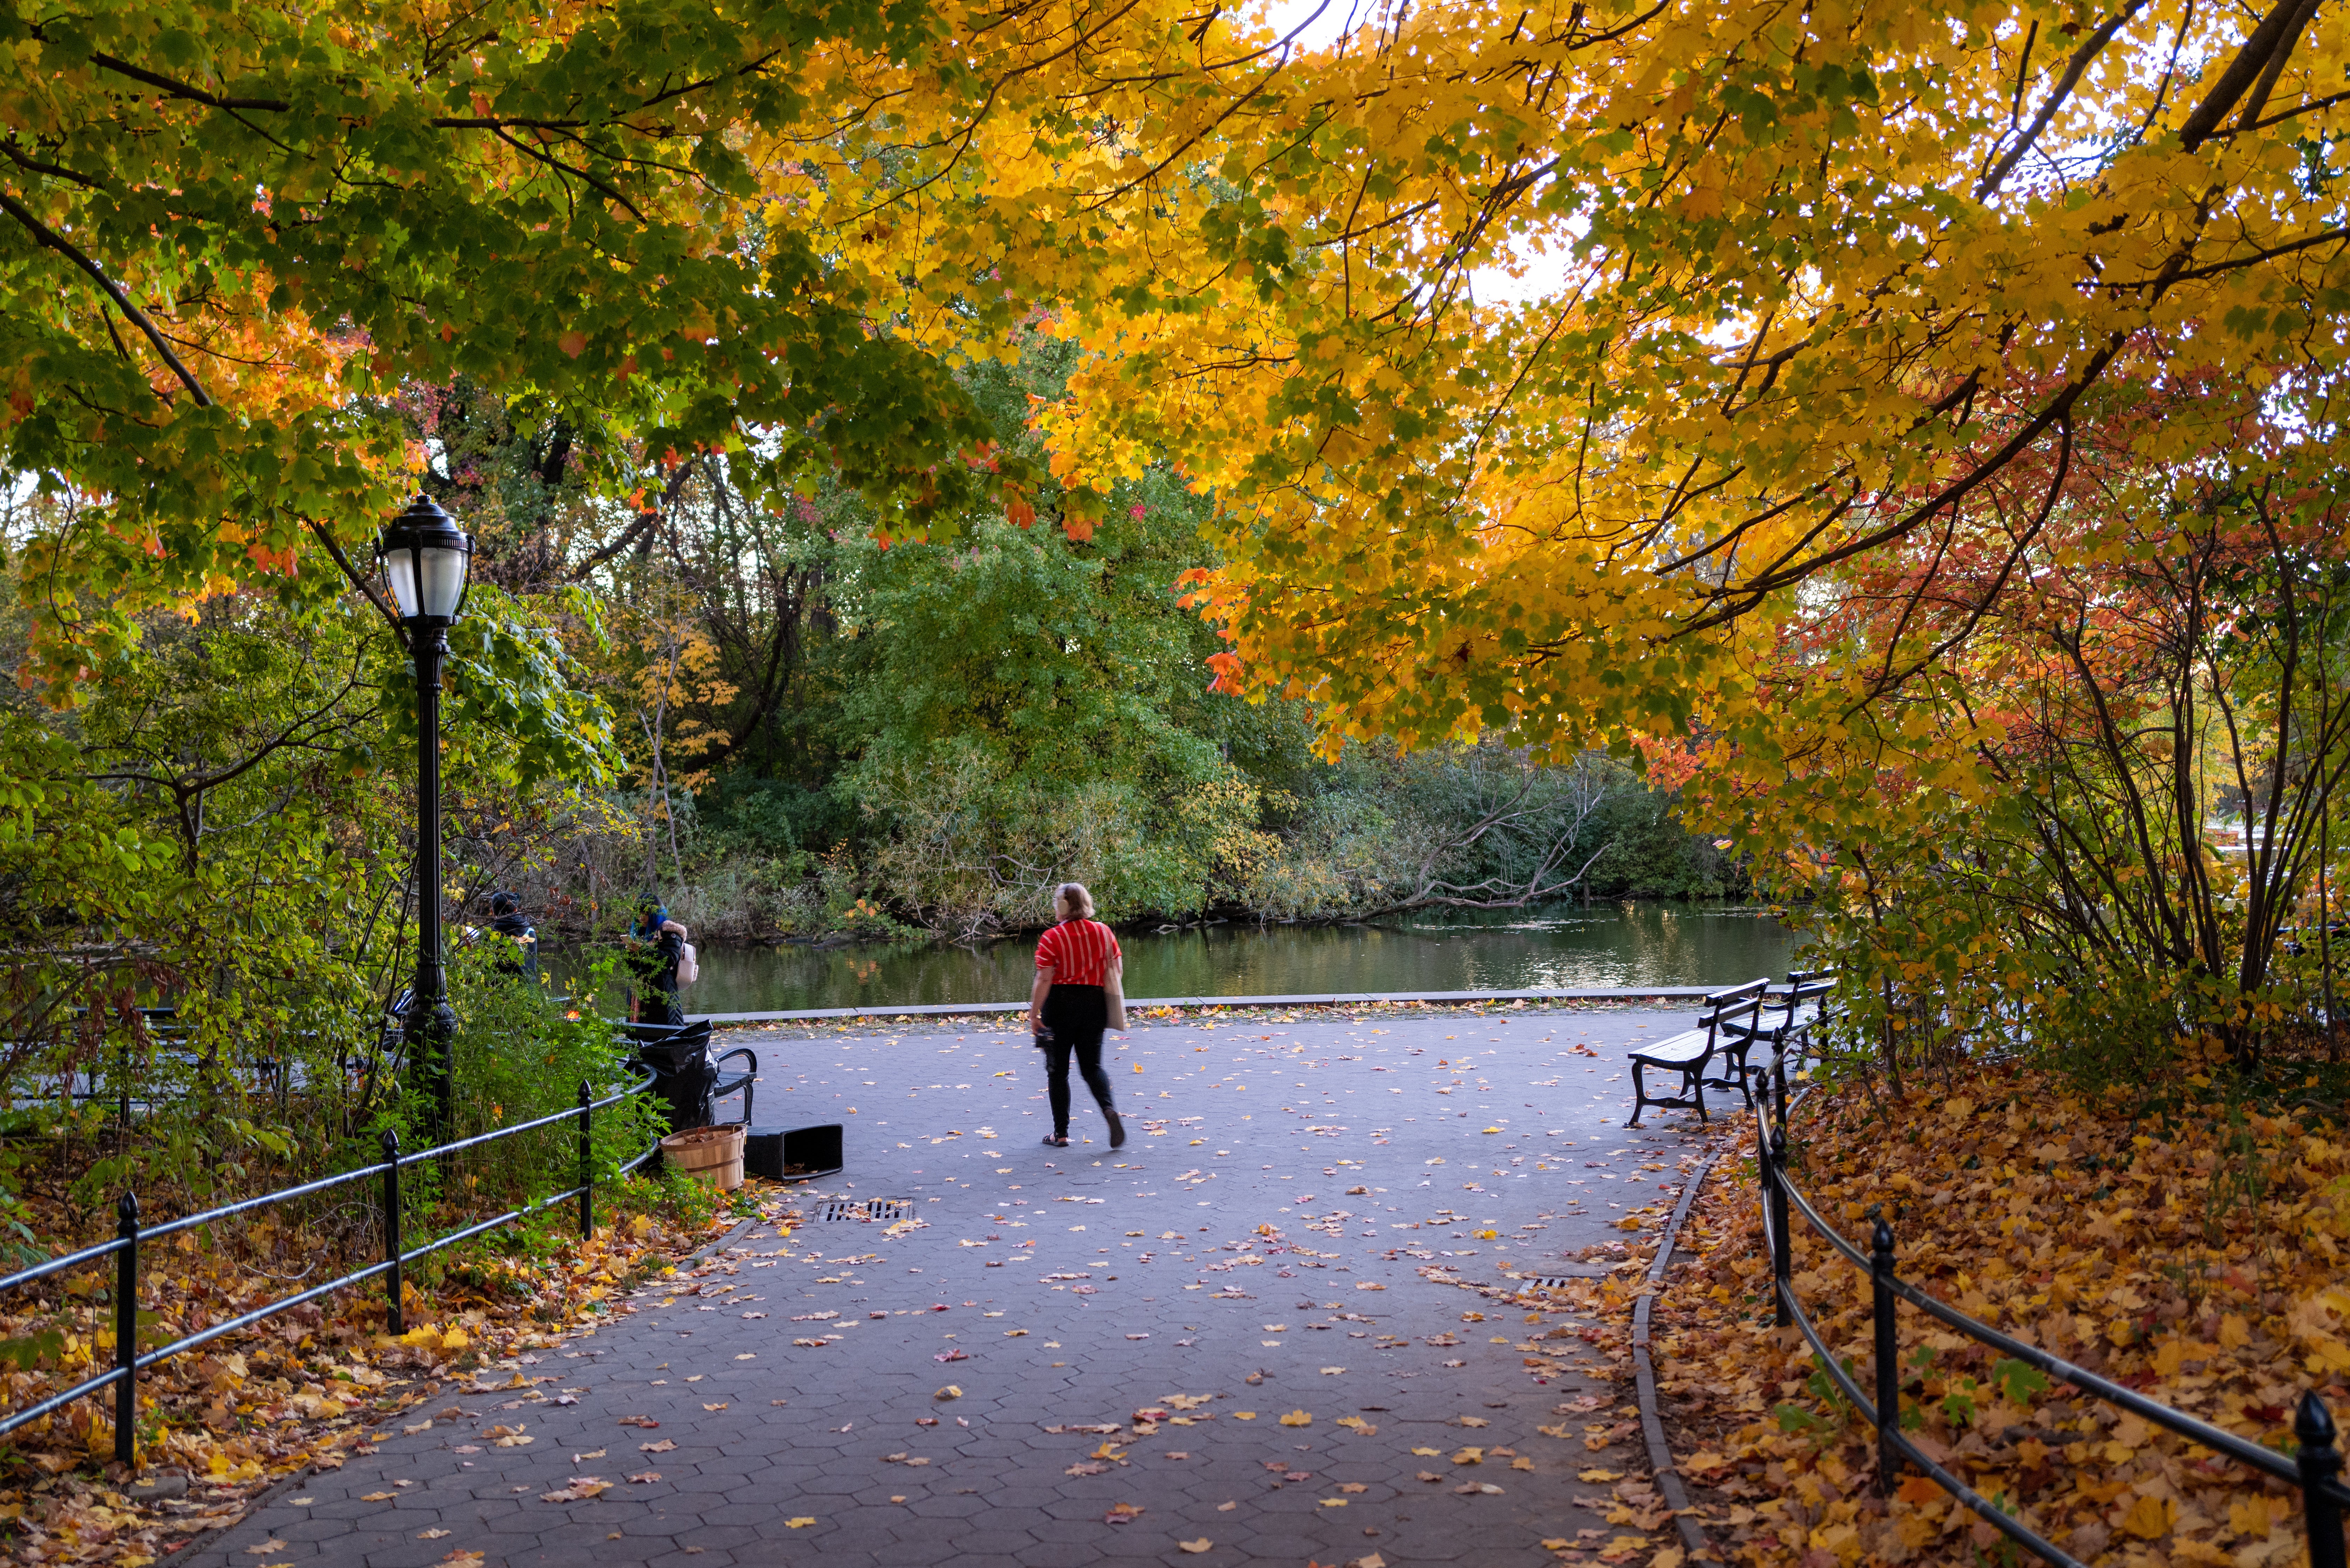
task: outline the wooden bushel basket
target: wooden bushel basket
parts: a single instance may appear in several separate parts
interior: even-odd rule
[[[682,1173],[728,1192],[743,1184],[745,1127],[738,1124],[693,1128],[663,1137],[660,1145],[663,1162]]]

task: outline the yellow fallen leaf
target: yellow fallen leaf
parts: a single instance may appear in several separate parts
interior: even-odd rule
[[[1319,1506],[1325,1508],[1343,1508],[1348,1505],[1348,1500],[1342,1498],[1326,1498],[1320,1501]]]
[[[801,1516],[788,1519],[785,1522],[787,1528],[795,1530],[812,1525],[817,1521],[813,1516]]]
[[[1622,1479],[1622,1472],[1609,1470],[1602,1469],[1591,1469],[1578,1472],[1578,1479],[1584,1482],[1596,1484],[1614,1481]]]
[[[452,1532],[445,1529],[434,1528],[419,1532],[416,1538],[421,1540],[435,1540],[446,1537]]]
[[[1430,1457],[1441,1457],[1441,1450],[1434,1448],[1425,1447],[1415,1447],[1410,1450],[1415,1456]]]
[[[1513,1459],[1511,1467],[1513,1470],[1529,1471],[1534,1469],[1534,1464],[1530,1458],[1521,1456]]]
[[[1279,1417],[1279,1424],[1287,1427],[1300,1428],[1311,1425],[1314,1417],[1301,1409],[1296,1409]]]
[[[1482,1463],[1483,1452],[1482,1448],[1466,1447],[1456,1451],[1451,1457],[1451,1462],[1459,1465],[1474,1465]]]
[[[2123,1519],[2121,1528],[2128,1533],[2150,1541],[2168,1534],[2176,1523],[2178,1516],[2178,1505],[2175,1499],[2148,1495],[2138,1498]]]
[[[1203,1553],[1211,1549],[1212,1542],[1208,1538],[1202,1537],[1192,1541],[1178,1541],[1179,1549],[1184,1552],[1195,1554]]]
[[[1232,1414],[1232,1419],[1246,1421],[1257,1418],[1258,1412],[1251,1411],[1236,1411]]]

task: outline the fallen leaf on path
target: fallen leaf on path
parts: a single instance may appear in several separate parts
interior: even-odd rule
[[[662,1479],[661,1472],[655,1470],[650,1470],[632,1474],[628,1478],[630,1482],[640,1484],[656,1482]]]
[[[1143,1506],[1130,1503],[1119,1503],[1112,1506],[1105,1517],[1105,1522],[1116,1525],[1128,1523],[1146,1511]]]
[[[657,1453],[673,1451],[677,1446],[673,1439],[663,1438],[657,1441],[639,1445],[640,1451]]]
[[[786,1529],[798,1529],[813,1525],[817,1521],[814,1516],[800,1516],[785,1520]]]
[[[1279,1424],[1287,1427],[1302,1428],[1312,1424],[1313,1417],[1301,1409],[1296,1409],[1279,1417]]]
[[[1203,1553],[1211,1549],[1212,1542],[1208,1538],[1203,1537],[1190,1541],[1179,1540],[1177,1543],[1180,1551],[1193,1554]]]

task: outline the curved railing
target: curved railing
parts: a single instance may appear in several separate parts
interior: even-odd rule
[[[2343,1518],[2350,1495],[2339,1478],[2343,1464],[2332,1416],[2315,1391],[2305,1391],[2295,1415],[2298,1451],[2291,1458],[2166,1405],[1977,1321],[1897,1275],[1893,1228],[1881,1217],[1875,1221],[1867,1255],[1825,1220],[1787,1172],[1787,1062],[1783,1053],[1771,1066],[1772,1092],[1753,1096],[1765,1236],[1772,1253],[1776,1324],[1799,1328],[1837,1388],[1877,1434],[1879,1490],[1890,1494],[1907,1461],[2024,1550],[2060,1568],[2086,1566],[1964,1483],[1901,1432],[1898,1303],[1905,1302],[1955,1331],[2098,1399],[2297,1488],[2302,1492],[2312,1568],[2345,1568]],[[1872,1289],[1874,1399],[1867,1398],[1829,1348],[1792,1284],[1791,1208],[1845,1259],[1869,1276]]]

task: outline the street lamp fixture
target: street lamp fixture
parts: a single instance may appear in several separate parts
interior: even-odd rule
[[[417,691],[419,763],[417,864],[419,940],[416,974],[403,1023],[409,1060],[423,1066],[430,1085],[436,1141],[446,1141],[454,1132],[451,1044],[457,1022],[449,1002],[442,947],[442,825],[439,736],[442,670],[448,650],[445,631],[463,614],[473,541],[431,497],[419,493],[383,532],[379,543],[379,560],[410,639]]]

